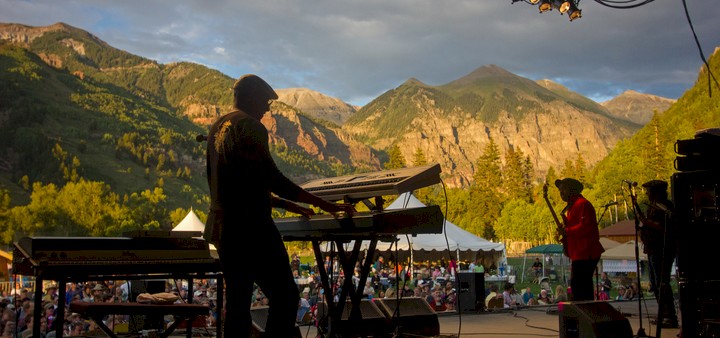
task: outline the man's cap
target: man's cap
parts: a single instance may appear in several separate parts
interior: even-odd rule
[[[100,284],[96,284],[93,289],[95,291],[104,291],[104,287]]]
[[[584,188],[583,184],[579,181],[575,179],[571,178],[564,178],[563,180],[559,179],[555,181],[555,186],[560,189],[560,188],[564,187],[572,191],[578,192],[578,193],[582,191]]]
[[[245,98],[255,98],[261,100],[274,100],[278,98],[278,95],[268,83],[258,76],[253,74],[247,74],[242,76],[234,83],[233,88],[235,95]]]
[[[652,180],[642,184],[642,187],[648,190],[657,191],[664,191],[668,188],[668,183],[664,181],[660,180]]]

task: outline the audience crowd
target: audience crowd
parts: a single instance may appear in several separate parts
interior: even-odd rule
[[[97,281],[99,282],[66,283],[66,298],[59,301],[57,286],[53,284],[46,284],[43,289],[40,334],[33,334],[34,294],[31,287],[19,285],[13,291],[4,293],[0,302],[0,338],[31,337],[51,338],[55,336],[54,328],[61,325],[65,336],[84,336],[100,330],[96,323],[70,311],[69,302],[129,302],[134,301],[130,285],[134,281]],[[371,266],[371,270],[362,290],[365,299],[418,297],[424,299],[435,312],[456,311],[458,302],[458,293],[455,282],[457,271],[455,261],[420,262],[410,270],[405,266],[380,257]],[[536,295],[529,286],[518,292],[513,283],[502,283],[489,282],[484,294],[485,303],[476,304],[476,310],[493,310],[535,305],[549,305],[569,299],[565,286],[556,284],[556,289],[541,288]],[[322,286],[318,267],[301,264],[298,255],[293,255],[291,266],[301,297],[298,305],[297,322],[301,325],[317,324],[318,306],[326,300],[326,291]],[[204,321],[206,328],[214,327],[220,314],[217,307],[217,285],[214,279],[195,280],[192,287],[193,293],[188,299],[188,281],[176,282],[169,280],[165,282],[165,292],[178,296],[177,302],[187,302],[189,298],[193,303],[206,305],[211,309]],[[352,276],[346,276],[337,261],[327,256],[324,266],[332,283],[332,296],[334,301],[338,302],[346,278],[350,278],[357,289],[360,280],[361,264],[357,264]],[[107,327],[128,330],[132,324],[130,316],[112,315],[102,320]],[[256,287],[251,298],[251,307],[268,306],[268,300],[260,288]],[[619,285],[619,300],[634,299],[636,287],[631,282],[629,286]],[[487,276],[490,271],[497,271],[494,264],[487,268],[479,261],[468,264],[463,263],[459,266],[476,271],[484,271]],[[59,305],[65,307],[64,318],[57,318]],[[606,292],[610,283],[605,281],[601,292]],[[163,319],[166,324],[175,320],[170,316]]]
[[[4,292],[0,301],[0,310],[2,314],[0,321],[0,338],[51,338],[55,337],[55,329],[61,324],[64,336],[105,336],[97,324],[91,320],[82,318],[80,314],[72,312],[69,307],[71,302],[132,302],[130,285],[133,281],[109,281],[104,281],[66,284],[65,300],[59,300],[58,287],[54,284],[44,284],[42,298],[40,303],[42,307],[41,316],[40,333],[33,333],[33,316],[35,305],[34,293],[31,285],[23,285],[19,284],[10,292]],[[217,318],[216,295],[216,285],[213,280],[199,280],[194,283],[191,301],[197,304],[205,304],[211,309],[204,320],[208,326],[213,326]],[[131,316],[121,315],[110,315],[103,319],[103,323],[111,329],[121,332],[126,332],[133,325]],[[180,282],[176,285],[171,281],[165,281],[166,286],[164,292],[171,293],[177,296],[177,302],[187,302],[188,284]],[[64,307],[64,319],[57,318],[59,305]],[[162,319],[165,325],[175,319],[170,316]]]

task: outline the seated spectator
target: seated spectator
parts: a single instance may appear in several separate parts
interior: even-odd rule
[[[615,299],[619,301],[626,300],[625,296],[627,292],[625,286],[621,285],[619,285],[618,288],[618,294]]]
[[[557,285],[555,291],[555,298],[554,302],[556,303],[569,301],[567,293],[564,286],[562,285]]]
[[[368,299],[372,299],[374,297],[375,291],[374,287],[372,285],[372,281],[368,280],[363,290],[363,296]]]
[[[448,311],[454,311],[455,309],[455,305],[457,298],[457,296],[455,290],[456,289],[452,289],[446,293],[445,303]]]
[[[434,291],[432,295],[432,299],[433,303],[430,304],[436,312],[442,312],[446,311],[447,307],[440,291]]]
[[[488,294],[485,299],[485,307],[488,308],[490,300],[498,297],[498,292],[499,290],[496,284],[492,283],[491,285],[490,283],[490,289]]]
[[[522,296],[522,297],[524,304],[528,305],[532,305],[530,303],[531,299],[535,300],[536,303],[537,299],[536,301],[535,296],[532,292],[532,291],[530,287],[526,287],[526,288]]]
[[[309,317],[309,313],[311,306],[309,300],[310,296],[309,294],[309,290],[303,291],[303,295],[300,299],[296,318],[296,322],[301,323],[309,323],[310,321]]]
[[[536,258],[535,261],[532,266],[532,269],[536,277],[537,278],[538,278],[543,275],[542,274],[543,265],[539,258]]]
[[[550,297],[549,297],[546,289],[542,289],[540,292],[540,294],[537,300],[539,305],[547,305],[552,304],[552,301]]]
[[[624,286],[625,290],[623,295],[623,299],[626,300],[632,300],[637,296],[637,292],[635,288],[635,283],[631,283],[631,284],[625,287]]]
[[[514,287],[514,284],[508,282],[505,286],[503,293],[504,307],[507,308],[514,308],[522,304],[518,304],[516,294],[517,296],[517,293]]]

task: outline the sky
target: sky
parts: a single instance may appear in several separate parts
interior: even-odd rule
[[[578,2],[583,16],[571,22],[556,10],[540,13],[536,5],[508,0],[127,0],[0,0],[0,22],[42,26],[62,22],[90,32],[114,47],[164,64],[181,61],[199,63],[234,78],[249,73],[258,74],[275,88],[307,88],[361,106],[413,77],[432,86],[442,85],[462,77],[485,65],[495,65],[532,80],[549,79],[598,102],[606,101],[628,90],[676,99],[693,86],[703,65],[701,53],[708,58],[720,44],[720,2],[716,0],[687,0],[687,17],[681,0],[653,1],[634,8],[610,8],[595,0]],[[701,49],[693,36],[688,16],[695,30]],[[645,0],[615,1],[615,3],[640,3]]]

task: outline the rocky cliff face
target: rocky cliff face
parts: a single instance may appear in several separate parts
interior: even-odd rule
[[[278,101],[294,107],[313,117],[329,121],[341,126],[357,109],[353,106],[344,102],[337,98],[331,97],[315,91],[305,88],[289,88],[276,90],[279,97]]]
[[[337,164],[350,164],[354,167],[372,171],[379,170],[381,164],[375,151],[367,145],[354,139],[335,125],[325,125],[314,122],[294,108],[282,103],[274,103],[270,113],[265,115],[261,121],[266,127],[270,133],[270,142],[275,144],[302,151],[319,160]],[[305,179],[311,179],[318,178],[309,176]]]
[[[465,186],[472,182],[476,162],[491,138],[499,146],[502,158],[509,149],[519,150],[530,159],[538,177],[542,177],[550,167],[561,169],[566,160],[575,161],[580,154],[589,166],[603,159],[617,142],[632,135],[640,126],[614,118],[601,106],[560,86],[543,86],[505,71],[496,66],[485,66],[467,76],[443,86],[432,87],[411,79],[401,86],[386,93],[360,110],[342,127],[350,134],[367,141],[376,149],[386,149],[395,143],[399,146],[408,164],[412,163],[413,154],[420,148],[429,161],[440,163],[447,183],[451,186]],[[402,125],[402,129],[385,132],[389,125],[388,120],[392,123]]]
[[[622,119],[643,125],[649,122],[655,111],[661,113],[668,109],[676,100],[670,99],[648,94],[644,94],[631,90],[626,91],[613,99],[600,103],[606,108],[615,116]]]
[[[359,109],[332,97],[304,88],[278,89],[280,98],[263,120],[271,134],[271,142],[303,152],[315,159],[371,171],[381,169],[379,152],[397,143],[409,166],[418,149],[423,152],[428,161],[441,164],[446,183],[451,186],[464,186],[472,182],[476,162],[491,137],[500,148],[502,157],[510,149],[519,150],[530,159],[538,177],[544,175],[551,166],[559,170],[567,160],[574,161],[580,154],[589,166],[605,157],[618,141],[630,136],[649,120],[655,110],[662,112],[675,101],[630,91],[600,105],[549,80],[534,81],[517,76],[499,67],[490,65],[481,67],[468,75],[442,86],[428,86],[413,78],[401,86],[391,90]],[[198,124],[207,125],[230,108],[217,100],[225,94],[210,92],[201,94],[193,92],[180,97],[172,107]],[[61,23],[45,27],[32,27],[15,24],[0,24],[1,39],[25,45],[50,30],[71,30],[75,36],[89,37],[103,48],[113,48],[86,32]],[[84,54],[83,46],[72,39],[60,41],[80,55]],[[198,72],[193,78],[201,79],[211,71],[194,67],[174,67],[181,70]],[[49,64],[59,67],[64,60],[56,56],[40,55]],[[166,79],[170,83],[183,79],[171,71]],[[209,83],[219,82],[214,76]],[[145,71],[139,65],[135,71]],[[201,86],[201,92],[209,86]]]
[[[499,146],[502,156],[511,148],[518,150],[529,157],[538,175],[544,175],[551,166],[559,170],[566,160],[574,161],[580,153],[587,163],[591,165],[603,159],[618,141],[631,135],[634,129],[618,125],[602,115],[594,114],[586,114],[565,103],[558,103],[546,106],[542,113],[532,113],[518,119],[505,112],[501,113],[497,121],[488,123],[477,119],[456,116],[448,118],[428,101],[418,100],[417,105],[424,112],[410,122],[411,127],[392,141],[382,139],[381,144],[397,143],[408,163],[412,163],[413,154],[419,149],[423,151],[428,161],[440,163],[447,184],[454,187],[465,186],[472,182],[476,162],[491,138]],[[350,134],[361,133],[361,130],[349,125],[346,129]]]

